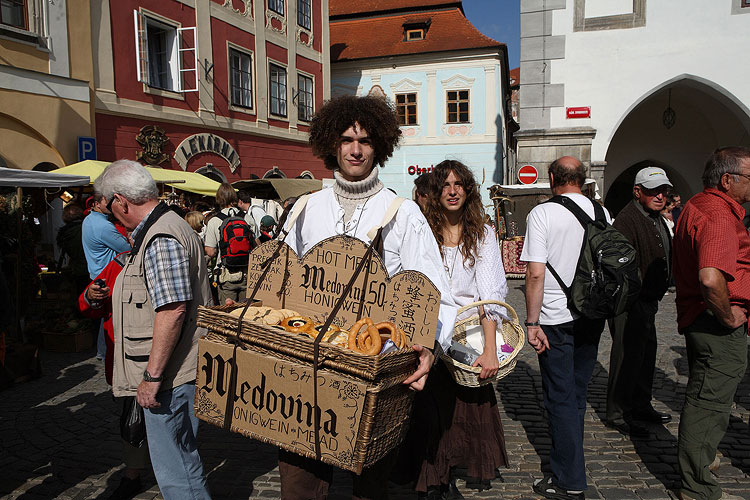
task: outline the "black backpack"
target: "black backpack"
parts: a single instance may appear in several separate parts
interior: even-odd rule
[[[564,196],[554,196],[549,202],[557,203],[568,209],[578,220],[584,228],[584,238],[574,277],[570,287],[566,286],[558,274],[548,262],[546,266],[559,283],[568,300],[568,307],[582,316],[591,319],[609,318],[620,314],[627,310],[639,294],[641,283],[640,274],[636,259],[636,250],[626,237],[607,222],[604,210],[600,205],[592,200],[595,212],[595,219],[591,219],[572,199]]]
[[[231,216],[220,212],[215,216],[222,220],[219,230],[219,247],[222,264],[231,271],[247,270],[250,252],[254,246],[254,239],[252,231],[244,218],[244,212],[240,211]]]

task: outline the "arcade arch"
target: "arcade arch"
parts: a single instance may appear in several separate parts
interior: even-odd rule
[[[607,166],[605,171],[606,185],[605,205],[615,216],[632,195],[632,183],[638,170],[648,165],[658,166],[665,169],[677,192],[682,195],[683,202],[702,189],[701,176],[706,158],[717,148],[732,145],[750,146],[750,110],[725,89],[704,79],[688,75],[682,75],[659,86],[628,110],[613,133],[606,155]],[[675,123],[669,129],[664,123],[664,113],[668,106],[675,111]]]

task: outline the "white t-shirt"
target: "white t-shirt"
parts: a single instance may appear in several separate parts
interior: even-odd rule
[[[439,310],[437,340],[445,351],[450,346],[456,314],[458,308],[453,300],[437,243],[427,222],[417,205],[412,200],[405,200],[394,218],[383,229],[384,261],[389,277],[404,269],[420,271],[428,277],[441,293],[441,304]],[[346,234],[369,244],[368,231],[380,224],[387,209],[397,196],[387,189],[383,189],[357,206],[350,220],[344,224],[345,213],[337,200],[332,188],[324,188],[310,196],[304,209],[290,230],[284,241],[301,257],[316,244],[329,237]]]
[[[531,210],[528,217],[524,245],[520,259],[527,262],[550,263],[565,284],[569,286],[572,282],[582,246],[584,234],[583,226],[568,209],[561,205],[549,202],[538,205]],[[579,317],[567,308],[567,299],[554,276],[546,269],[544,283],[544,294],[539,322],[544,325],[554,325],[564,323]],[[568,197],[584,210],[590,217],[594,217],[593,201],[581,194],[573,193],[566,193],[562,195]],[[606,220],[611,223],[611,217],[605,208]]]

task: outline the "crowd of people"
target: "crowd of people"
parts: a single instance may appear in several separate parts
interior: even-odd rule
[[[447,159],[416,181],[414,201],[401,198],[382,184],[378,174],[402,138],[393,107],[382,98],[345,96],[330,101],[313,117],[309,136],[313,151],[332,172],[334,184],[307,197],[292,224],[285,224],[286,212],[261,207],[251,196],[224,183],[217,192],[215,210],[195,209],[181,215],[160,200],[153,180],[138,163],[122,159],[111,164],[96,181],[92,221],[82,225],[91,283],[80,297],[81,309],[104,318],[108,379],[117,398],[135,398],[144,411],[148,440],[141,448],[125,444],[123,479],[113,498],[130,498],[140,490],[139,475],[149,457],[164,498],[210,498],[197,445],[198,422],[193,411],[198,338],[205,332],[195,322],[197,306],[245,300],[248,260],[237,259],[259,243],[280,237],[300,256],[328,236],[345,235],[371,243],[368,233],[389,214],[378,250],[390,275],[409,269],[423,272],[441,292],[439,323],[433,346],[413,345],[420,362],[403,383],[416,392],[408,438],[385,457],[353,478],[353,498],[387,498],[388,479],[412,485],[420,498],[462,498],[454,480],[460,469],[469,486],[485,490],[509,462],[493,384],[470,389],[454,382],[440,358],[453,352],[454,323],[478,312],[482,347],[471,361],[484,380],[495,376],[500,366],[497,326],[509,318],[506,310],[494,302],[504,302],[508,289],[496,233],[486,220],[477,182],[467,165]],[[664,169],[649,166],[636,174],[632,200],[613,221],[634,248],[643,287],[623,313],[609,319],[613,342],[605,424],[635,438],[652,432],[644,424],[668,423],[673,416],[657,412],[651,404],[657,336],[654,322],[658,304],[674,281],[677,290],[678,330],[686,336],[690,373],[685,404],[680,420],[678,454],[684,499],[727,498],[709,472],[726,427],[735,389],[745,370],[750,239],[744,225],[742,203],[750,201],[750,149],[726,148],[713,153],[705,168],[704,191],[682,206]],[[551,193],[567,203],[542,203],[530,211],[521,259],[528,262],[525,291],[527,339],[538,355],[544,402],[552,440],[548,472],[529,487],[545,498],[581,500],[587,487],[583,438],[586,396],[606,319],[588,317],[571,306],[567,289],[576,272],[586,228],[566,204],[573,204],[588,217],[613,223],[609,213],[582,193],[587,171],[578,158],[562,157],[548,167]],[[280,449],[278,458],[282,499],[326,499],[334,471],[327,464]],[[457,315],[460,307],[480,301],[492,302]],[[112,226],[108,214],[123,226],[127,239]]]

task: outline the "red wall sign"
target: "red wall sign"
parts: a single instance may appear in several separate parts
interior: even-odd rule
[[[518,180],[523,184],[531,184],[535,183],[538,177],[538,173],[536,168],[531,165],[524,165],[519,169],[518,174]]]
[[[591,111],[590,107],[567,107],[566,110],[566,119],[583,118],[590,118]]]

